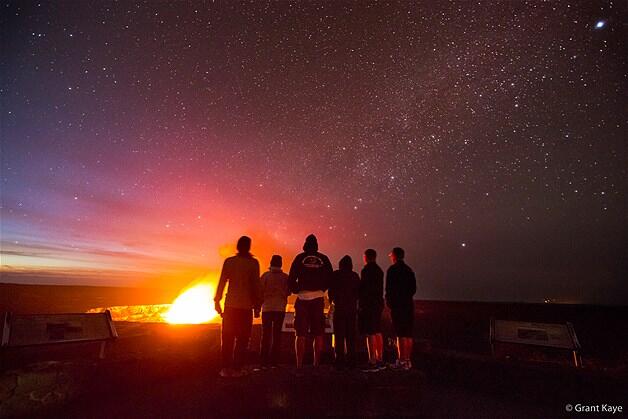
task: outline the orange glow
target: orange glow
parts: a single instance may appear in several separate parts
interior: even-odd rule
[[[215,319],[218,315],[214,308],[213,300],[214,290],[213,285],[207,282],[201,282],[185,290],[175,299],[170,308],[163,316],[164,320],[168,323],[173,324],[197,324],[208,323]]]

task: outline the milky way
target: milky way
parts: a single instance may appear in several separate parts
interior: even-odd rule
[[[378,2],[237,3],[129,2],[18,2],[2,4],[2,269],[4,280],[150,285],[178,284],[219,266],[240,234],[249,234],[263,267],[275,251],[289,258],[299,251],[304,237],[313,231],[334,262],[347,252],[358,265],[364,248],[375,247],[384,266],[391,246],[403,246],[419,278],[418,298],[616,303],[627,301],[625,252],[626,236],[626,59],[625,4],[621,2]]]

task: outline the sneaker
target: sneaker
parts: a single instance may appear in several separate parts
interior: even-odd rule
[[[227,368],[222,368],[219,373],[220,377],[227,378],[229,378],[233,376],[233,372],[231,369]]]
[[[412,365],[410,360],[405,360],[407,361],[402,361],[401,364],[402,364],[401,369],[405,371],[408,371],[412,369]]]
[[[392,370],[401,370],[403,367],[402,361],[401,361],[398,359],[393,363],[388,364],[388,368]]]
[[[237,378],[245,376],[248,374],[246,370],[239,368],[233,370],[230,377],[235,378]]]
[[[365,367],[360,370],[363,372],[369,373],[370,372],[375,372],[380,371],[380,368],[377,363],[370,363]]]
[[[382,361],[377,361],[375,365],[377,369],[377,371],[381,371],[386,369],[386,364]]]

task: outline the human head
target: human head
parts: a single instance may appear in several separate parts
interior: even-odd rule
[[[402,248],[398,247],[394,247],[389,255],[389,256],[393,264],[403,260],[405,256],[405,252]]]
[[[251,245],[251,238],[247,236],[243,236],[238,239],[237,245],[236,247],[239,254],[248,254],[250,253]]]
[[[375,250],[370,248],[364,251],[364,259],[365,263],[374,262],[375,262],[377,254]]]
[[[353,266],[351,257],[349,255],[345,255],[340,259],[339,264],[339,269],[344,271],[345,270],[351,271],[353,270]]]
[[[306,252],[317,252],[318,250],[318,244],[316,236],[314,234],[310,234],[306,239],[302,249]]]
[[[270,266],[271,268],[275,267],[276,268],[281,268],[282,266],[282,257],[279,255],[274,255],[271,257]]]

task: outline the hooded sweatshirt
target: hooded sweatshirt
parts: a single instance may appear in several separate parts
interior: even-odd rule
[[[283,272],[281,268],[271,266],[269,271],[264,273],[261,278],[262,285],[263,301],[262,309],[264,312],[275,311],[285,312],[288,297],[290,293],[288,287],[288,275]]]
[[[355,312],[357,308],[357,304],[359,296],[360,279],[357,273],[353,271],[352,262],[350,256],[344,256],[339,262],[339,269],[334,271],[329,290],[329,301],[334,303],[336,312]]]
[[[323,297],[325,291],[328,289],[333,271],[332,266],[327,256],[318,252],[318,245],[316,237],[313,234],[307,237],[303,247],[304,252],[297,255],[292,263],[289,274],[289,288],[292,293],[299,294],[299,299],[309,299]]]

